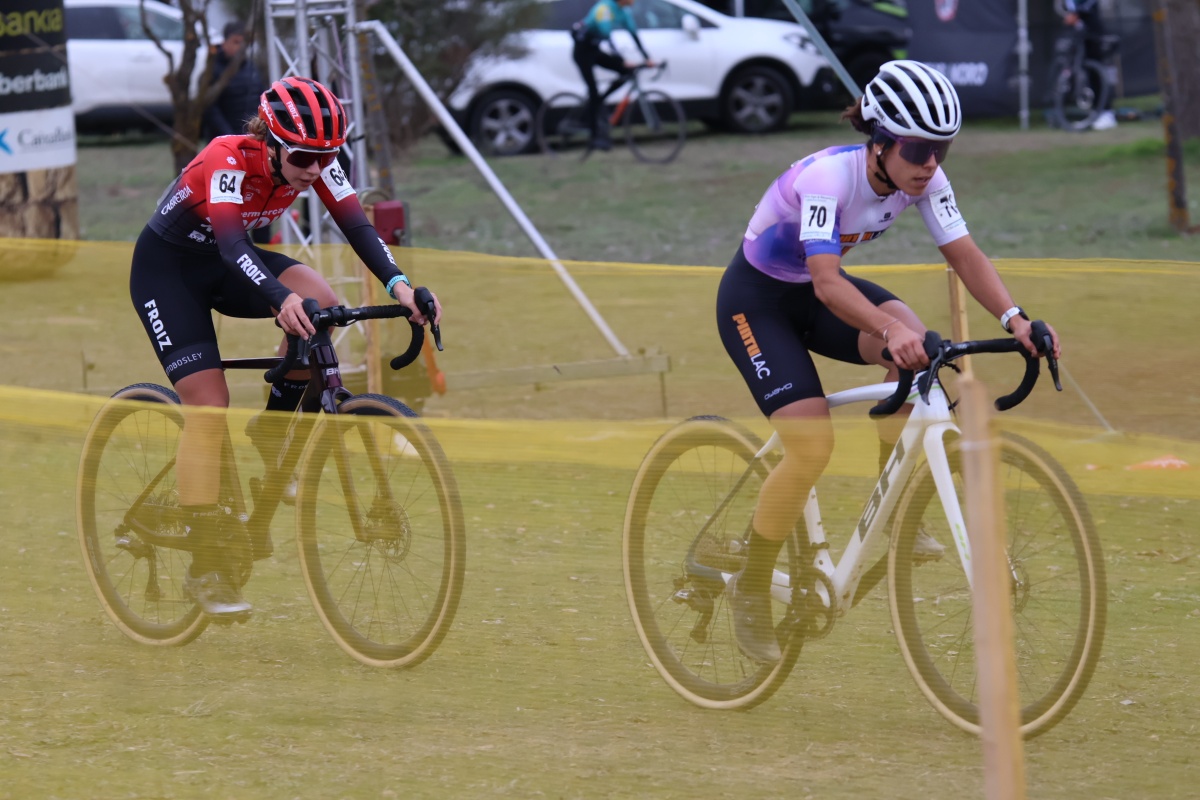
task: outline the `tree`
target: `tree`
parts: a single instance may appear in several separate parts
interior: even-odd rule
[[[369,6],[368,15],[383,22],[437,95],[445,101],[463,81],[471,58],[498,55],[518,55],[521,49],[508,35],[529,28],[544,10],[535,0],[450,0],[444,3],[425,0],[382,0]],[[437,126],[436,118],[388,55],[382,53],[376,60],[390,142],[401,153],[411,147],[417,139]]]
[[[1173,60],[1175,113],[1178,121],[1181,138],[1186,139],[1200,136],[1200,47],[1196,46],[1200,39],[1200,0],[1164,0],[1168,20],[1167,35],[1171,45],[1171,55]]]
[[[210,5],[219,0],[176,0],[183,17],[183,51],[178,63],[148,23],[145,10],[145,0],[140,3],[142,14],[142,24],[147,35],[167,57],[170,69],[163,79],[171,94],[173,113],[171,148],[175,169],[180,172],[198,152],[203,116],[237,72],[246,56],[247,48],[237,55],[214,82],[212,72],[212,60],[207,58],[212,41],[208,27],[207,16]],[[255,10],[261,8],[259,0],[248,0],[246,39],[253,43],[257,26]],[[193,77],[201,48],[205,56],[205,64],[197,79],[193,90]]]
[[[509,34],[529,27],[543,10],[535,0],[355,0],[366,7],[366,18],[378,19],[388,26],[417,68],[442,99],[447,98],[464,78],[470,59],[476,55],[518,54],[520,48],[508,39]],[[142,0],[145,33],[167,57],[170,67],[164,81],[170,90],[174,115],[171,147],[175,168],[181,171],[198,151],[203,115],[236,73],[248,49],[242,51],[214,81],[209,59],[194,82],[192,77],[202,50],[207,56],[212,40],[206,19],[210,6],[221,0],[174,0],[184,18],[184,49],[178,63],[147,23]],[[393,145],[403,151],[436,126],[436,118],[385,53],[376,60],[386,112],[388,137]],[[247,42],[254,42],[261,27],[263,8],[261,0],[231,0],[225,5],[247,23]]]

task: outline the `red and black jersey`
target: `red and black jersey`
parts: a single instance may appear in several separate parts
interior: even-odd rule
[[[246,232],[250,229],[267,226],[283,215],[299,195],[291,185],[275,185],[266,144],[250,136],[233,135],[214,138],[185,168],[158,201],[156,211],[147,225],[168,243],[219,254],[223,262],[278,309],[290,292],[264,268]],[[383,283],[401,274],[389,249],[367,219],[354,190],[338,161],[325,168],[313,188],[358,256]]]

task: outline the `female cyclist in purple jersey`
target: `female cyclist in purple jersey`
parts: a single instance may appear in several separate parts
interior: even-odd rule
[[[925,328],[908,305],[880,286],[844,273],[840,259],[851,247],[880,237],[906,207],[916,205],[937,247],[974,297],[1032,353],[1036,353],[1026,313],[1016,306],[991,261],[972,240],[941,165],[961,124],[961,108],[955,89],[942,74],[921,63],[907,60],[885,63],[859,100],[841,115],[869,139],[866,145],[831,147],[796,162],[769,186],[750,220],[741,246],[721,279],[717,302],[717,322],[724,346],[783,442],[784,457],[763,483],[756,508],[745,567],[727,586],[739,646],[748,657],[767,664],[779,660],[780,650],[773,630],[768,590],[777,554],[801,515],[809,491],[828,464],[835,439],[828,407],[811,352],[849,363],[880,365],[896,381],[899,367],[916,371],[929,363],[923,347]],[[895,418],[880,428],[881,460],[886,458],[904,420]],[[942,545],[932,540],[923,542],[927,557],[939,557]],[[885,345],[895,361],[882,358]]]

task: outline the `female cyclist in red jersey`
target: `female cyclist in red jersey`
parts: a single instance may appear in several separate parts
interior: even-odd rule
[[[218,508],[219,458],[225,422],[220,414],[189,413],[189,409],[229,407],[229,394],[210,310],[232,317],[275,318],[286,333],[307,337],[316,332],[302,309],[303,298],[314,298],[323,307],[337,303],[334,292],[319,272],[289,256],[255,247],[247,232],[277,220],[306,189],[313,188],[356,253],[396,301],[410,309],[414,323],[440,322],[441,309],[436,300],[433,320],[415,305],[413,288],[368,220],[336,156],[346,139],[347,119],[341,103],[326,87],[308,78],[290,77],[275,82],[261,95],[258,116],[248,121],[245,134],[215,137],[187,166],[164,193],[135,246],[130,277],[131,298],[160,361],[186,409],[177,458],[178,489],[195,548],[184,588],[209,616],[246,619],[251,609],[226,569],[220,546],[223,511]],[[297,407],[308,381],[308,369],[292,371],[272,386],[266,410],[291,411]]]

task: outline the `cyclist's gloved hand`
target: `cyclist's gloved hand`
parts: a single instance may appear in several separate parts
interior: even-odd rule
[[[891,354],[894,362],[902,368],[909,370],[916,371],[929,365],[929,357],[926,352],[924,336],[918,334],[898,320],[887,327],[887,347]]]
[[[1020,316],[1014,316],[1009,324],[1014,336],[1025,348],[1031,355],[1039,357],[1042,355],[1039,344],[1034,341],[1032,323]],[[1045,324],[1053,343],[1052,353],[1055,359],[1061,358],[1061,346],[1056,332],[1052,326]]]
[[[431,319],[426,313],[426,310],[420,307],[415,297],[415,290],[400,280],[393,288],[393,296],[396,301],[412,311],[411,321],[419,325],[432,324],[440,324],[441,312],[441,307],[436,295],[430,292],[434,305],[434,313]]]

